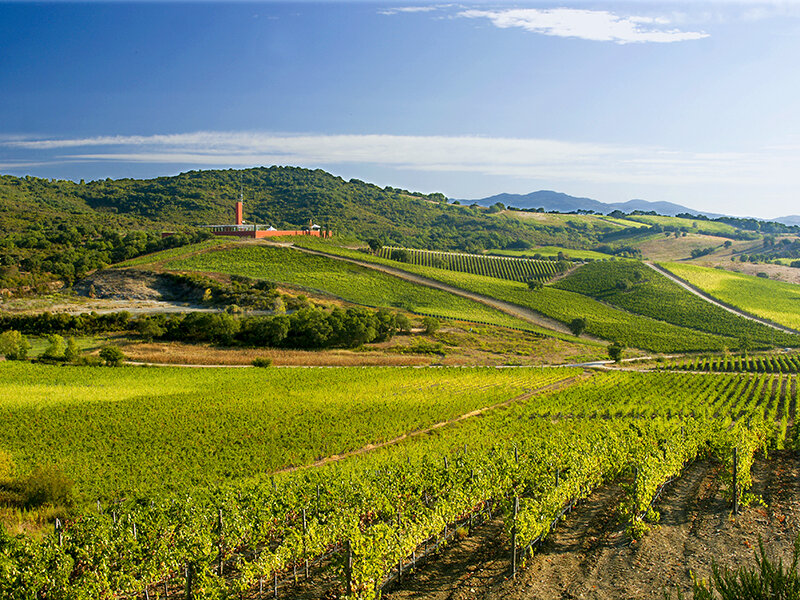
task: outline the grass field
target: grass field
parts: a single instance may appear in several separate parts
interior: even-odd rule
[[[231,242],[230,238],[216,237],[199,243],[165,250],[142,256],[115,264],[114,267],[127,267],[140,266],[163,262],[168,260],[172,260],[184,257],[195,252],[199,252]]]
[[[559,253],[563,253],[567,258],[575,259],[608,260],[610,255],[590,250],[583,250],[573,249],[555,246],[541,246],[532,248],[525,250],[493,250],[487,251],[488,255],[508,256],[522,258],[533,258],[538,254],[542,256],[558,256]]]
[[[535,326],[478,303],[445,292],[420,286],[386,274],[376,272],[363,267],[324,257],[310,255],[293,249],[262,245],[242,245],[220,250],[214,250],[166,263],[165,268],[172,270],[228,273],[292,285],[331,294],[350,302],[377,307],[396,308],[453,319],[459,319],[531,330]]]
[[[746,338],[755,343],[764,346],[800,346],[800,337],[783,333],[766,326],[737,316],[700,298],[638,261],[615,261],[611,262],[595,262],[581,266],[566,277],[553,285],[558,288],[583,294],[633,312],[688,328],[735,338]]]
[[[677,276],[724,302],[760,317],[800,331],[800,286],[723,270],[676,263],[665,263],[661,265]]]
[[[620,219],[598,215],[565,214],[557,213],[541,213],[522,211],[512,211],[508,210],[498,213],[514,217],[526,222],[531,222],[540,225],[558,227],[570,227],[585,231],[602,232],[613,232],[633,227],[647,227],[641,223],[626,219]]]
[[[10,453],[20,474],[54,463],[77,482],[77,490],[86,500],[132,490],[156,492],[211,484],[301,464],[388,439],[507,399],[576,372],[571,370],[535,369],[406,369],[358,368],[324,369],[219,369],[63,367],[0,362],[0,449]]]
[[[726,223],[716,222],[697,219],[690,219],[674,217],[654,215],[632,215],[627,218],[633,221],[654,225],[669,226],[680,228],[685,228],[689,231],[693,231],[697,232],[701,231],[712,234],[733,234],[737,232],[737,229]]]
[[[396,262],[356,251],[318,242],[313,246],[331,253],[392,266],[464,289],[503,300],[532,309],[566,324],[576,318],[584,318],[587,322],[586,332],[608,340],[619,341],[630,347],[660,352],[719,350],[735,346],[739,342],[734,338],[705,333],[617,309],[587,296],[549,286],[533,291],[522,283]]]

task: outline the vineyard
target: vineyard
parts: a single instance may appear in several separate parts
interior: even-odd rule
[[[787,327],[800,331],[800,313],[797,308],[800,297],[800,291],[797,285],[752,276],[720,269],[703,267],[681,263],[664,263],[660,265],[675,275],[719,300],[749,313]]]
[[[586,295],[547,285],[537,290],[531,290],[523,283],[437,268],[397,262],[331,244],[302,241],[303,246],[340,256],[394,267],[466,290],[529,308],[546,316],[566,324],[577,318],[586,319],[586,332],[597,337],[621,342],[628,346],[659,352],[694,352],[736,347],[739,342],[738,338],[699,331],[654,318],[625,311]]]
[[[604,261],[583,265],[555,284],[557,288],[586,295],[628,311],[696,330],[738,339],[746,338],[749,342],[761,346],[800,346],[800,336],[789,334],[731,313],[698,297],[639,261]]]
[[[792,423],[797,400],[797,376],[616,372],[591,375],[560,391],[548,391],[423,436],[320,467],[240,479],[184,492],[98,503],[40,540],[0,537],[0,595],[9,598],[60,598],[136,597],[249,598],[290,595],[293,582],[311,571],[333,588],[328,591],[352,598],[378,598],[386,582],[399,576],[452,532],[487,513],[503,515],[513,543],[509,563],[519,560],[556,526],[559,516],[608,481],[624,481],[623,517],[629,536],[643,536],[659,515],[653,502],[665,482],[680,475],[687,464],[703,456],[719,461],[732,502],[747,502],[751,468],[756,452],[795,444]],[[503,377],[539,384],[573,377],[577,371],[521,369]],[[373,381],[394,377],[392,370],[364,370]],[[455,386],[463,371],[468,378],[470,370],[446,371]],[[362,426],[357,418],[349,422],[354,430]]]
[[[800,372],[800,356],[796,355],[779,355],[735,356],[713,357],[691,357],[673,361],[661,367],[666,370],[729,373],[740,373],[744,372],[755,373],[794,374]]]
[[[107,499],[132,491],[153,493],[190,488],[310,463],[322,457],[347,452],[369,444],[375,444],[506,400],[576,373],[569,370],[425,369],[280,369],[258,370],[142,368],[105,369],[31,365],[9,362],[0,364],[0,449],[10,453],[22,474],[52,462],[77,483],[77,493],[86,500]]]
[[[521,282],[532,280],[543,282],[547,281],[555,275],[566,270],[568,264],[562,261],[536,260],[523,258],[492,256],[392,247],[381,247],[378,256],[391,260],[401,256],[403,262],[421,266],[438,268]]]
[[[226,273],[291,285],[314,292],[332,295],[357,304],[382,308],[401,308],[412,312],[445,318],[465,320],[529,330],[533,328],[532,324],[476,302],[446,292],[417,285],[390,275],[333,259],[301,252],[295,249],[261,245],[238,245],[227,249],[213,250],[165,263],[165,268],[170,270]]]

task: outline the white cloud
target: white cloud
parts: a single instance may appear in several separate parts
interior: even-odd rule
[[[487,18],[497,27],[502,28],[518,27],[534,33],[553,36],[612,42],[620,44],[653,42],[664,43],[694,40],[708,37],[707,33],[663,28],[672,22],[664,17],[630,16],[619,16],[606,11],[562,8],[547,9],[464,10],[458,15],[467,18]]]
[[[392,8],[386,9],[379,11],[379,14],[386,15],[393,15],[401,13],[419,13],[430,12],[438,10],[439,6],[409,6],[407,7],[402,7]]]
[[[779,183],[797,185],[800,181],[800,148],[773,148],[744,153],[698,153],[660,148],[560,141],[556,140],[454,136],[340,135],[305,135],[240,132],[196,132],[183,134],[143,136],[110,136],[70,139],[19,140],[0,142],[0,146],[12,147],[35,156],[25,157],[37,162],[98,161],[194,165],[198,167],[237,167],[278,164],[314,167],[330,165],[357,164],[421,171],[480,174],[552,181],[599,183],[667,185],[723,184],[756,185]]]

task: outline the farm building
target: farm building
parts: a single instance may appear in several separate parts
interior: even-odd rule
[[[295,230],[279,230],[271,226],[248,223],[244,223],[243,214],[243,200],[241,196],[235,205],[235,223],[228,225],[206,225],[202,227],[210,230],[214,235],[253,238],[261,238],[306,235],[327,238],[332,237],[332,230],[324,229],[310,220],[308,225]]]

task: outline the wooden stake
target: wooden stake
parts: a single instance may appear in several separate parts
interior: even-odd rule
[[[351,543],[349,539],[346,542],[345,574],[346,582],[346,593],[349,598],[352,594],[352,565],[353,559]]]
[[[733,447],[733,514],[736,515],[739,513],[738,480],[738,449]]]
[[[517,518],[519,507],[519,499],[516,495],[514,499],[513,516],[513,523],[511,535],[511,542],[512,550],[511,554],[512,572],[512,578],[516,578],[517,564],[517,545],[516,541],[517,537]]]

